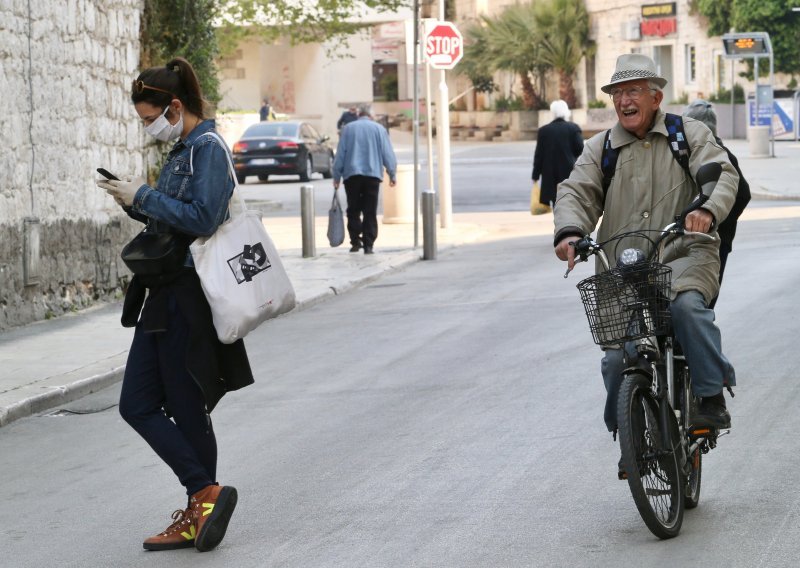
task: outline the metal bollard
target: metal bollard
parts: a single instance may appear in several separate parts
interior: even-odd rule
[[[421,193],[421,207],[423,230],[423,260],[435,260],[437,255],[436,230],[435,193],[431,190],[427,190]]]
[[[314,194],[314,187],[311,185],[303,185],[301,188],[301,215],[302,237],[302,254],[303,258],[310,258],[316,256],[315,238],[315,217]]]

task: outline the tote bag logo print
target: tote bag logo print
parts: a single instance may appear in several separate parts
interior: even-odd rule
[[[227,262],[238,284],[245,282],[251,282],[254,276],[263,271],[269,269],[272,265],[265,251],[263,244],[260,242],[253,245],[243,245],[243,252],[227,260]]]

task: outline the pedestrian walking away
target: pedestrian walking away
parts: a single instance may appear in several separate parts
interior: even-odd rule
[[[601,89],[610,95],[619,121],[608,133],[600,132],[588,141],[570,176],[559,185],[554,212],[555,231],[554,246],[557,257],[574,267],[574,240],[592,232],[602,216],[596,239],[601,242],[623,231],[659,231],[674,220],[698,194],[693,178],[702,164],[718,161],[722,168],[722,174],[712,194],[702,207],[686,216],[686,230],[714,234],[717,221],[726,219],[734,203],[739,177],[726,152],[703,123],[688,118],[684,123],[686,143],[691,151],[688,158],[689,175],[672,155],[670,136],[675,136],[674,115],[667,115],[660,109],[666,80],[660,76],[652,59],[639,53],[619,56],[610,82]],[[714,322],[714,312],[707,307],[719,290],[719,242],[687,237],[677,246],[668,248],[662,261],[672,268],[671,311],[675,333],[683,349],[692,377],[694,393],[701,401],[696,424],[717,428],[730,428],[730,419],[722,389],[735,385],[734,369],[721,351],[721,334]],[[609,431],[616,431],[617,397],[624,369],[622,349],[605,349],[601,369],[607,392],[605,419]],[[606,143],[619,156],[616,169],[606,191],[601,166]],[[649,251],[648,238],[626,240],[625,246]]]
[[[344,111],[340,117],[337,122],[337,131],[341,133],[342,128],[346,125],[357,120],[358,118],[358,112],[357,107],[353,105],[348,108],[348,110]]]
[[[373,248],[378,234],[377,211],[380,184],[384,176],[384,167],[388,175],[390,187],[395,187],[397,163],[394,151],[385,128],[372,120],[368,107],[360,107],[358,120],[346,125],[340,137],[333,168],[334,180],[334,188],[338,188],[343,178],[347,199],[347,227],[351,244],[350,252],[357,252],[363,247],[365,254],[373,254]]]
[[[195,237],[212,235],[225,219],[234,185],[228,170],[228,149],[208,133],[215,133],[215,121],[206,118],[206,106],[196,75],[189,62],[179,56],[162,67],[147,68],[133,81],[131,99],[147,133],[164,142],[178,139],[167,156],[155,188],[139,177],[122,176],[120,180],[98,180],[97,185],[107,191],[130,217],[147,225],[146,234],[169,240],[173,261],[151,258],[139,250],[137,263],[127,262],[134,272],[125,297],[121,323],[135,329],[122,384],[119,413],[174,472],[188,496],[186,507],[179,507],[172,515],[172,522],[165,530],[143,541],[146,550],[165,550],[195,546],[198,551],[212,550],[222,541],[238,498],[236,488],[217,484],[217,445],[210,414],[224,394],[254,382],[242,340],[226,346],[218,341],[209,307],[198,279],[188,247]],[[142,234],[123,250],[123,259],[132,257]],[[148,497],[145,488],[131,490],[139,501]]]
[[[693,118],[702,122],[710,129],[718,145],[724,149],[730,161],[739,175],[736,198],[729,214],[719,225],[717,230],[720,238],[720,264],[719,281],[721,285],[728,256],[732,249],[732,243],[735,236],[738,219],[751,199],[751,194],[749,186],[739,166],[738,159],[723,143],[721,139],[717,134],[717,119],[711,103],[702,99],[696,99],[683,112],[684,117]],[[712,310],[715,306],[718,295],[708,304]]]
[[[552,102],[550,108],[554,118],[551,122],[541,127],[538,131],[534,156],[532,178],[534,182],[538,182],[541,176],[539,203],[546,207],[545,212],[555,203],[558,184],[569,176],[577,158],[583,150],[584,143],[581,128],[577,125],[568,121],[571,114],[566,102],[560,99]]]
[[[272,110],[270,105],[268,99],[264,98],[262,102],[259,112],[260,120],[262,122],[267,121],[272,119]]]

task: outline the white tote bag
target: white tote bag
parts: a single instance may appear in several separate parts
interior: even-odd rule
[[[273,243],[263,225],[260,211],[246,209],[245,203],[238,191],[238,185],[232,163],[226,149],[230,172],[234,182],[234,194],[239,202],[239,207],[229,205],[230,217],[220,225],[212,236],[198,238],[189,246],[203,290],[211,309],[214,324],[219,340],[227,345],[245,336],[263,322],[293,309],[296,302],[295,292]],[[209,133],[213,137],[226,147],[217,135]]]

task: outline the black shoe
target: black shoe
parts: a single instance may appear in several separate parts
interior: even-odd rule
[[[361,249],[361,245],[358,243],[354,243],[356,244],[352,244],[351,249],[350,247],[349,252],[357,252]]]
[[[731,428],[731,417],[727,409],[723,394],[721,391],[718,395],[702,398],[697,415],[693,418],[693,428],[704,427],[723,429]]]
[[[364,249],[364,254],[369,255],[374,254],[373,247],[371,246],[365,246]]]

